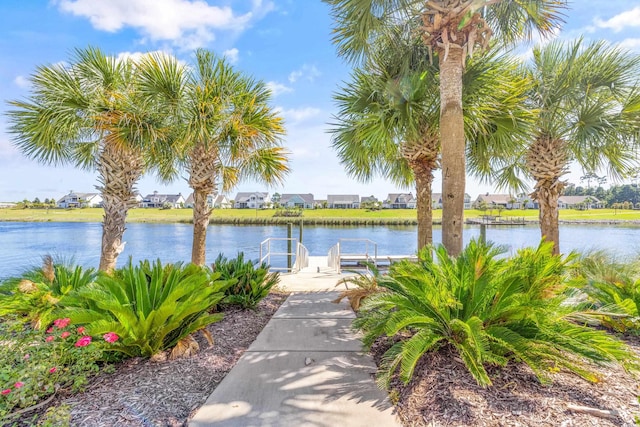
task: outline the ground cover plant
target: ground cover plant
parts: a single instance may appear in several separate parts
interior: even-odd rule
[[[570,258],[552,255],[552,244],[542,242],[538,248],[523,249],[510,258],[500,257],[502,251],[493,245],[472,241],[457,258],[451,258],[443,247],[422,249],[417,264],[405,261],[392,265],[389,275],[377,283],[388,290],[366,299],[354,325],[364,332],[364,344],[370,346],[381,336],[391,337],[396,342],[385,352],[380,369],[379,382],[386,387],[395,373],[406,384],[412,377],[417,363],[425,353],[439,350],[451,351],[459,356],[470,373],[480,386],[493,384],[486,367],[493,365],[506,366],[508,362],[521,362],[527,365],[541,382],[549,381],[553,371],[567,370],[593,382],[597,380],[590,364],[634,363],[635,357],[625,345],[605,332],[570,322],[567,317],[575,308],[565,305],[565,271]]]
[[[225,303],[238,305],[244,308],[254,308],[271,290],[280,281],[279,273],[275,272],[271,273],[267,264],[244,259],[244,253],[240,251],[235,259],[228,259],[222,254],[218,255],[211,268],[214,274],[219,274],[221,279],[233,281],[232,285],[226,288],[224,300]]]

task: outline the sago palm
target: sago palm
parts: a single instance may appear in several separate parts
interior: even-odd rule
[[[466,172],[465,163],[465,142],[462,91],[465,60],[478,49],[487,48],[492,35],[496,34],[506,41],[513,41],[521,37],[529,37],[535,30],[547,34],[554,30],[561,17],[560,13],[566,4],[566,0],[323,0],[332,6],[332,13],[336,21],[334,40],[340,55],[357,62],[368,56],[374,40],[398,25],[405,25],[421,35],[424,45],[432,52],[437,53],[439,68],[441,159],[443,171],[443,244],[452,255],[457,255],[462,249],[463,214]]]
[[[407,185],[415,181],[417,197],[418,235],[418,249],[432,243],[432,189],[433,173],[439,166],[440,135],[439,130],[439,98],[437,70],[428,60],[425,47],[411,38],[404,42],[399,35],[378,43],[379,49],[369,55],[366,65],[353,71],[351,80],[335,95],[339,108],[333,128],[333,145],[350,175],[366,181],[376,174],[383,175],[402,185]],[[463,98],[465,102],[465,131],[472,169],[483,178],[491,174],[488,159],[506,153],[511,155],[526,133],[530,113],[524,108],[525,80],[516,74],[517,63],[506,56],[500,56],[494,51],[471,61],[465,72]]]
[[[97,171],[99,184],[96,188],[102,193],[104,214],[101,253],[99,270],[112,271],[123,246],[122,240],[128,210],[135,205],[135,185],[146,171],[159,165],[169,145],[168,133],[169,129],[163,119],[164,113],[151,108],[140,95],[137,78],[139,69],[130,58],[120,59],[106,55],[97,48],[77,49],[68,66],[59,64],[39,67],[31,78],[31,92],[26,100],[9,102],[15,109],[8,111],[10,126],[16,147],[28,157],[47,164],[71,164],[80,168]]]
[[[401,379],[407,383],[411,378],[418,360],[427,352],[449,347],[456,351],[473,377],[482,386],[492,385],[486,368],[487,364],[505,366],[508,361],[522,362],[529,366],[541,381],[546,381],[553,369],[564,368],[588,380],[597,380],[589,367],[589,363],[634,362],[633,353],[623,344],[605,333],[565,320],[571,309],[563,305],[564,272],[567,259],[552,254],[552,245],[545,241],[537,248],[523,249],[511,258],[499,258],[500,250],[491,245],[484,245],[473,240],[457,258],[450,257],[444,247],[428,248],[420,252],[417,264],[405,261],[392,266],[388,277],[379,281],[379,285],[389,290],[369,297],[364,303],[354,324],[365,332],[364,343],[369,346],[380,336],[396,337],[396,343],[384,354],[380,380],[385,385],[398,370]]]
[[[587,173],[594,173],[604,169],[615,177],[625,176],[635,164],[635,150],[640,123],[640,87],[637,82],[640,69],[640,56],[626,52],[621,48],[599,41],[587,44],[580,40],[569,43],[556,41],[534,49],[533,58],[526,71],[531,82],[528,103],[535,115],[535,125],[530,140],[521,151],[514,152],[516,159],[496,168],[506,173],[500,178],[501,182],[513,182],[518,175],[517,168],[535,181],[535,187],[532,196],[540,205],[539,217],[542,237],[554,243],[554,253],[559,253],[558,199],[566,184],[561,178],[569,172],[569,166],[575,162]]]
[[[207,197],[220,191],[227,192],[244,179],[251,178],[263,181],[268,184],[280,182],[288,172],[286,151],[280,145],[280,141],[285,132],[282,119],[274,108],[270,106],[271,94],[264,82],[255,80],[235,69],[223,59],[206,50],[196,50],[195,55],[195,64],[183,74],[170,72],[164,62],[157,62],[155,71],[145,76],[145,92],[148,97],[154,98],[168,87],[181,91],[179,113],[175,115],[176,126],[180,128],[183,155],[180,161],[189,174],[188,181],[194,196],[192,263],[204,266],[206,251],[206,233],[212,209],[207,205]]]

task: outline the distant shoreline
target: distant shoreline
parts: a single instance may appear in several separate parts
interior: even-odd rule
[[[323,209],[305,210],[302,217],[274,217],[275,210],[231,209],[215,209],[212,214],[209,224],[216,225],[284,225],[291,223],[297,226],[302,221],[303,225],[342,226],[417,226],[416,209],[387,209],[372,211],[361,209]],[[98,208],[74,209],[19,209],[5,208],[0,210],[0,222],[86,222],[101,223],[105,212]],[[560,210],[560,223],[582,225],[640,225],[640,211],[633,210],[625,211],[606,209],[584,211]],[[129,211],[127,223],[173,223],[192,224],[192,209],[159,209],[137,208]],[[518,224],[539,225],[538,210],[513,211],[502,211],[499,216],[493,212],[492,216],[501,221],[514,221]],[[477,210],[466,210],[465,219],[478,219],[487,213]],[[433,210],[433,225],[440,225],[442,210]],[[489,224],[490,227],[498,226],[502,227],[517,226],[516,224]]]

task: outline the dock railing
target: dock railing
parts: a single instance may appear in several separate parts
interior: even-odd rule
[[[309,254],[308,249],[295,238],[268,238],[260,243],[260,263],[266,262],[270,266],[270,270],[273,271],[290,272],[295,273],[308,266],[309,260]],[[283,251],[277,248],[277,242],[287,242],[287,246],[289,246],[288,242],[295,243],[295,250],[290,253],[288,249]],[[295,261],[292,261],[291,264],[283,267],[278,265],[274,266],[273,263],[275,257],[287,258],[286,264],[289,264],[288,260],[295,257]]]
[[[377,247],[377,243],[369,239],[348,238],[339,239],[338,243],[331,248],[328,253],[328,266],[334,269],[339,273],[341,273],[342,265],[343,262],[353,262],[357,263],[368,262],[377,265],[378,258]],[[357,251],[353,251],[354,244],[359,246]],[[358,250],[360,249],[365,249],[362,251]]]

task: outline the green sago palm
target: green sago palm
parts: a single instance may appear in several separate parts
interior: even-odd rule
[[[396,371],[404,382],[410,381],[419,358],[426,353],[446,346],[455,350],[479,385],[488,386],[492,383],[486,369],[487,365],[505,366],[509,361],[526,363],[542,382],[549,380],[551,371],[560,368],[573,372],[588,380],[595,381],[597,377],[590,368],[591,364],[624,363],[635,364],[635,356],[624,344],[603,332],[570,322],[567,317],[573,309],[564,305],[565,269],[570,259],[552,254],[552,244],[543,241],[538,248],[523,249],[510,258],[499,257],[501,250],[491,244],[485,245],[473,240],[457,258],[451,258],[443,246],[421,250],[418,263],[403,262],[393,265],[388,277],[379,281],[379,285],[389,290],[366,299],[354,324],[364,332],[364,345],[370,345],[380,336],[398,337],[398,341],[384,354],[380,375],[380,383],[386,386]]]

